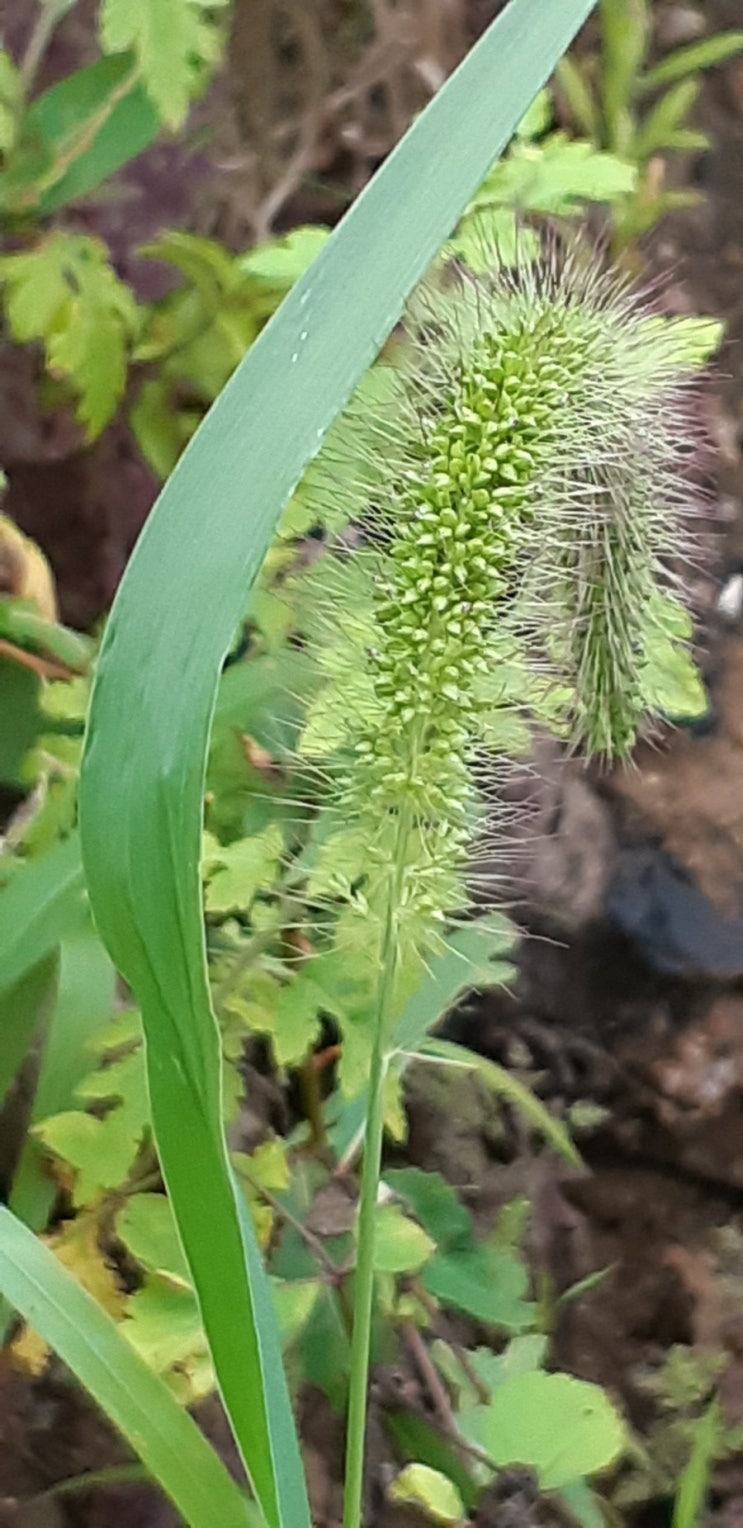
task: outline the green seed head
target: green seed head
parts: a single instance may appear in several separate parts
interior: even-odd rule
[[[481,810],[476,764],[492,741],[504,655],[526,676],[521,703],[535,707],[533,676],[542,664],[541,694],[547,709],[559,693],[559,723],[573,745],[614,758],[628,754],[646,710],[643,675],[667,561],[679,551],[686,498],[683,473],[688,426],[684,399],[705,343],[699,321],[663,319],[638,300],[616,276],[599,274],[578,249],[560,262],[553,258],[474,282],[435,281],[421,293],[409,315],[407,360],[388,381],[386,406],[362,417],[351,409],[347,424],[357,475],[348,512],[360,525],[364,545],[351,555],[332,553],[322,578],[333,577],[335,595],[319,634],[329,683],[310,718],[303,751],[323,750],[323,734],[344,762],[339,777],[338,818],[354,825],[365,889],[360,943],[371,950],[370,925],[383,923],[394,876],[399,930],[419,942],[432,917],[463,905],[462,873]],[[328,464],[328,492],[333,493],[333,464]]]

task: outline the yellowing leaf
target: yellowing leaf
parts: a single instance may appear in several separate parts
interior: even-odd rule
[[[242,1159],[253,1183],[259,1187],[278,1192],[288,1189],[290,1178],[286,1142],[276,1139],[264,1142],[251,1154]]]
[[[435,1251],[435,1244],[422,1227],[405,1215],[399,1206],[390,1204],[378,1207],[375,1247],[375,1269],[380,1273],[409,1273],[419,1270]]]
[[[98,1241],[98,1229],[96,1217],[87,1213],[63,1224],[62,1229],[49,1238],[49,1244],[61,1263],[73,1274],[77,1280],[111,1315],[118,1316],[123,1310],[124,1296],[117,1282],[114,1271],[106,1262]]]
[[[272,1284],[272,1295],[274,1308],[277,1317],[282,1347],[287,1347],[297,1338],[309,1319],[316,1304],[321,1287],[320,1280],[279,1281],[275,1279]]]
[[[392,1483],[389,1492],[391,1501],[416,1505],[434,1524],[451,1525],[461,1523],[465,1516],[465,1507],[458,1489],[450,1479],[439,1471],[420,1463],[412,1463],[405,1468]]]
[[[39,1376],[44,1373],[48,1362],[49,1354],[49,1348],[43,1339],[30,1326],[24,1326],[20,1333],[15,1337],[10,1345],[10,1352],[14,1366],[35,1377]]]
[[[127,1300],[122,1332],[146,1363],[157,1373],[166,1378],[181,1400],[189,1404],[203,1398],[213,1388],[214,1380],[196,1299],[192,1291],[174,1287],[172,1283],[155,1275],[149,1275],[142,1288]]]
[[[199,80],[198,66],[215,63],[215,30],[208,14],[225,4],[227,0],[103,0],[99,22],[102,48],[108,53],[124,52],[130,48],[136,53],[147,93],[161,118],[169,127],[178,128],[186,116],[190,99]]]
[[[59,1260],[98,1303],[104,1309],[118,1319],[125,1306],[125,1296],[118,1284],[114,1271],[106,1262],[98,1240],[98,1227],[96,1217],[91,1214],[83,1214],[63,1223],[60,1229],[45,1239]],[[47,1344],[27,1325],[12,1344],[13,1359],[28,1372],[39,1375],[45,1367],[48,1353]]]
[[[26,537],[7,516],[0,514],[0,561],[3,571],[3,592],[31,604],[46,621],[53,622],[57,619],[57,605],[53,577],[48,562],[35,542]]]

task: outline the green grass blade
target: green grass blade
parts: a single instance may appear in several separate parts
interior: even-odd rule
[[[43,1005],[55,976],[55,956],[60,940],[81,926],[87,914],[79,841],[75,835],[37,861],[30,861],[15,868],[9,883],[0,893],[0,925],[2,932],[0,943],[0,1102],[5,1095],[26,1052],[31,1036],[38,1025]]]
[[[581,1158],[568,1132],[561,1122],[552,1116],[540,1099],[513,1074],[493,1061],[453,1042],[429,1038],[419,1053],[421,1059],[457,1066],[476,1072],[495,1095],[515,1107],[532,1127],[542,1135],[555,1152],[571,1165],[582,1166]]]
[[[270,1528],[307,1528],[309,1516],[273,1318],[250,1225],[239,1212],[221,1131],[218,1041],[206,981],[198,866],[205,757],[219,671],[280,512],[309,461],[402,311],[401,307],[593,4],[587,0],[512,0],[366,189],[245,359],[200,428],[160,497],[128,569],[108,624],[93,695],[81,789],[81,815],[86,869],[96,917],[112,955],[137,992],[143,1010],[154,1126],[166,1181],[198,1295],[225,1403]]]
[[[107,954],[88,920],[81,930],[62,941],[59,954],[59,970],[56,995],[50,1015],[30,1119],[31,1126],[52,1115],[75,1107],[75,1088],[93,1065],[94,1057],[90,1047],[91,1040],[113,1016],[115,989],[115,973]],[[8,1203],[11,1209],[26,1225],[39,1232],[44,1229],[58,1192],[58,1185],[49,1170],[48,1157],[40,1142],[28,1134],[14,1177]]]
[[[85,890],[78,835],[72,835],[41,858],[18,866],[6,888],[0,894],[0,924],[3,928],[0,946],[0,997],[11,990],[26,973],[54,951],[61,939],[83,922],[86,914]]]
[[[0,1292],[66,1363],[120,1431],[191,1528],[245,1528],[250,1521],[248,1503],[187,1412],[183,1410],[162,1380],[152,1373],[120,1333],[111,1317],[86,1293],[43,1243],[4,1207],[0,1211]]]

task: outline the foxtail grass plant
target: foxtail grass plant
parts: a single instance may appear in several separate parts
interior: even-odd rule
[[[451,920],[463,916],[480,846],[497,831],[502,814],[487,760],[510,753],[516,703],[584,752],[624,758],[644,717],[662,704],[664,666],[684,662],[685,616],[667,568],[687,531],[684,455],[693,378],[717,337],[694,320],[666,320],[577,250],[472,281],[441,267],[410,308],[401,366],[389,372],[386,404],[351,406],[342,428],[356,439],[357,482],[338,484],[331,446],[317,479],[362,541],[354,555],[334,546],[322,555],[324,595],[304,634],[327,680],[298,742],[303,767],[322,771],[327,855],[344,873],[317,891],[334,901],[329,935],[368,982],[368,1100],[357,1245],[344,1528],[360,1528],[383,1097],[397,1017]],[[368,185],[241,363],[171,475],[127,569],[102,644],[88,722],[80,792],[80,824],[87,889],[101,936],[141,1006],[151,1115],[159,1159],[227,1412],[265,1528],[309,1528],[310,1512],[267,1275],[224,1135],[220,1043],[208,986],[199,873],[205,766],[219,674],[280,514],[415,287],[593,6],[591,0],[511,0]],[[56,1259],[6,1211],[0,1241],[0,1291],[35,1325],[122,1428],[194,1528],[249,1518],[248,1503],[223,1471],[219,1508],[181,1467],[184,1434],[131,1368],[113,1396],[118,1335],[108,1317],[66,1319],[67,1297]]]
[[[475,847],[498,833],[499,807],[491,782],[506,708],[499,696],[499,667],[505,637],[553,700],[552,721],[568,745],[591,757],[625,760],[652,708],[658,654],[677,626],[684,590],[677,571],[693,550],[694,489],[688,478],[689,453],[695,442],[693,382],[712,335],[701,321],[666,318],[579,244],[561,252],[555,243],[541,256],[477,279],[441,267],[410,306],[403,361],[390,377],[384,404],[351,407],[344,426],[360,469],[351,491],[351,510],[361,546],[331,549],[320,572],[322,592],[311,640],[328,679],[310,713],[299,752],[323,762],[333,826],[325,842],[328,856],[342,861],[347,880],[362,888],[341,911],[334,938],[371,972],[376,989],[358,1233],[344,1528],[361,1522],[365,1423],[374,1278],[374,1235],[390,1038],[417,961],[419,975],[445,921],[466,907]],[[319,488],[320,498],[337,494],[330,452]]]

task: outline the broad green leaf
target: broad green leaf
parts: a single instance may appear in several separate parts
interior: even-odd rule
[[[437,1300],[499,1330],[520,1332],[533,1325],[536,1307],[525,1300],[528,1282],[524,1264],[518,1257],[481,1245],[463,1251],[457,1250],[436,1255],[427,1264],[421,1276],[425,1288]]]
[[[520,144],[515,146],[510,155],[496,166],[473,201],[473,208],[495,204],[528,212],[551,213],[562,216],[579,215],[586,202],[611,203],[635,189],[638,171],[631,163],[614,155],[595,149],[592,144],[582,141],[570,141],[563,133],[554,133],[542,144]]]
[[[296,1065],[302,1061],[318,1037],[320,1026],[320,1009],[330,1007],[323,991],[309,975],[301,974],[281,988],[277,999],[275,1028],[273,1032],[273,1042],[277,1063],[282,1067]]]
[[[225,4],[227,0],[103,0],[99,17],[101,43],[105,53],[116,54],[132,48],[137,57],[146,90],[162,121],[172,128],[180,127],[185,117],[198,78],[194,65],[214,63],[215,59],[211,14]]]
[[[273,1303],[279,1329],[282,1347],[287,1346],[296,1341],[311,1315],[322,1289],[321,1280],[308,1279],[292,1281],[273,1281]]]
[[[196,1289],[224,1400],[269,1527],[307,1528],[309,1513],[272,1310],[252,1225],[229,1168],[220,1122],[221,1057],[206,982],[198,868],[204,771],[218,675],[280,513],[331,425],[399,317],[405,301],[591,7],[591,0],[556,0],[537,18],[532,0],[512,0],[371,182],[244,359],[178,464],[129,564],[107,627],[92,701],[81,789],[81,818],[88,878],[98,924],[117,964],[140,998],[146,1035],[150,1096],[161,1163]],[[125,0],[109,0],[108,23],[121,18]],[[112,781],[116,782],[116,812],[111,811]]]
[[[378,1273],[402,1274],[417,1271],[427,1262],[434,1250],[435,1244],[423,1228],[404,1214],[398,1205],[388,1204],[378,1207],[375,1240],[375,1267]]]
[[[112,1321],[82,1289],[47,1248],[4,1207],[0,1211],[0,1292],[56,1351],[121,1432],[191,1528],[243,1528],[251,1521],[247,1504],[212,1447],[162,1383],[133,1352]]]
[[[440,1174],[412,1168],[386,1170],[383,1180],[409,1207],[440,1249],[471,1245],[473,1239],[473,1231],[471,1218],[452,1187]]]
[[[214,1390],[214,1376],[197,1302],[192,1291],[155,1274],[147,1274],[142,1285],[127,1301],[120,1329],[123,1336],[153,1373],[163,1378],[182,1404],[189,1406]]]
[[[32,207],[34,211],[45,215],[76,199],[85,196],[152,144],[160,130],[160,122],[137,75],[136,61],[131,53],[101,59],[55,84],[32,102],[23,118],[23,138],[43,151],[42,163],[20,161],[9,170],[13,206]]]
[[[479,1493],[463,1462],[464,1457],[454,1441],[445,1438],[424,1418],[405,1411],[386,1411],[382,1418],[384,1429],[391,1436],[397,1457],[415,1463],[425,1462],[432,1469],[450,1479],[456,1487],[468,1511],[473,1514]]]
[[[411,1463],[397,1476],[389,1488],[389,1496],[392,1501],[414,1505],[432,1522],[443,1525],[461,1524],[465,1516],[465,1507],[458,1489],[446,1475],[421,1463]]]
[[[483,1409],[476,1432],[481,1445],[500,1468],[521,1465],[534,1469],[542,1490],[553,1490],[606,1468],[618,1458],[626,1445],[627,1436],[623,1421],[601,1388],[566,1375],[538,1371],[514,1376],[496,1389],[488,1406]]]

